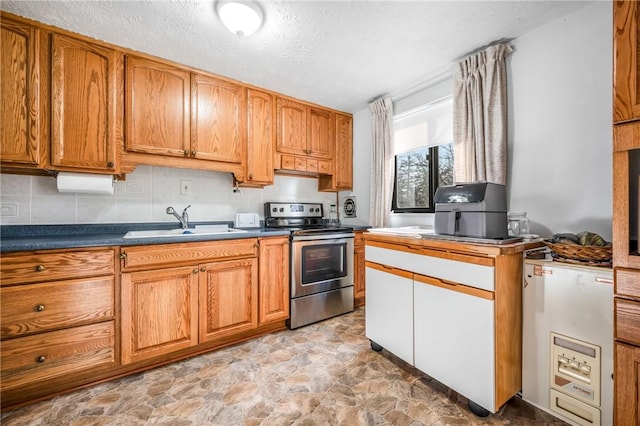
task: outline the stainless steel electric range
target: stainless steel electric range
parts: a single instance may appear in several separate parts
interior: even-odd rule
[[[296,203],[268,202],[265,206],[265,226],[269,228],[287,229],[291,231],[290,262],[290,318],[287,323],[289,328],[293,329],[338,315],[353,311],[353,279],[354,234],[352,228],[325,224],[323,217],[323,207],[321,203]]]

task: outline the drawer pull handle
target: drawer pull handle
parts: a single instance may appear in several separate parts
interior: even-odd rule
[[[35,269],[37,272],[41,272],[45,270],[46,269],[44,265],[39,265],[35,267]]]
[[[34,307],[34,309],[35,311],[40,312],[44,311],[45,307],[43,304],[39,304]]]
[[[122,252],[120,255],[120,257],[122,260],[126,260],[127,256],[127,253],[126,252]]]
[[[43,355],[36,357],[36,362],[39,363],[44,363],[46,359],[47,358]]]
[[[194,268],[192,272],[193,274],[197,274],[198,273],[198,269],[196,268]]]
[[[206,272],[206,268],[205,267],[201,267],[200,271],[202,272]]]

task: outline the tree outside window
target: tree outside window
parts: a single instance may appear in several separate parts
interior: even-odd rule
[[[453,147],[451,143],[428,147],[423,147],[395,156],[395,181],[392,208],[394,212],[435,212],[435,207],[433,203],[433,196],[437,187],[441,185],[453,185]]]

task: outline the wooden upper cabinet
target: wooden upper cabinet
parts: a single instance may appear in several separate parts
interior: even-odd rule
[[[308,156],[331,159],[333,154],[334,134],[334,115],[331,111],[309,106],[307,109],[307,152]]]
[[[246,95],[244,86],[200,74],[192,74],[191,119],[191,156],[202,159],[234,163],[241,163],[245,154],[246,144]]]
[[[273,153],[276,135],[275,122],[275,109],[274,100],[272,95],[264,92],[252,89],[247,89],[247,125],[248,129],[247,138],[247,180],[249,183],[262,184],[272,184],[274,176]]]
[[[51,163],[54,168],[65,169],[82,169],[112,172],[117,171],[117,160],[121,132],[118,128],[122,121],[122,54],[114,50],[58,34],[52,34],[51,82]]]
[[[614,1],[614,8],[614,100],[614,122],[619,122],[640,119],[640,80],[638,46],[640,27],[640,7],[636,1]]]
[[[178,156],[191,156],[190,143],[190,72],[165,64],[132,56],[126,56],[126,150],[135,152]]]
[[[0,68],[2,96],[1,108],[2,124],[0,128],[0,156],[2,163],[11,163],[36,166],[40,164],[41,150],[47,141],[41,138],[40,120],[44,113],[40,108],[40,63],[39,59],[40,49],[40,30],[28,25],[13,21],[3,16],[0,22],[1,33],[0,38],[1,49],[0,58]]]
[[[277,98],[277,150],[280,152],[301,155],[308,155],[306,131],[307,133],[307,119],[306,108],[304,104],[292,100],[281,98]]]
[[[335,127],[336,131],[335,140],[334,173],[335,185],[337,189],[352,189],[353,185],[353,121],[352,116],[343,114],[335,113]]]

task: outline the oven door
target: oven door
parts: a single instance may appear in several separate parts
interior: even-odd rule
[[[294,237],[292,241],[291,260],[291,297],[293,298],[327,291],[353,285],[353,271],[354,237],[351,233],[347,234],[300,237]]]

